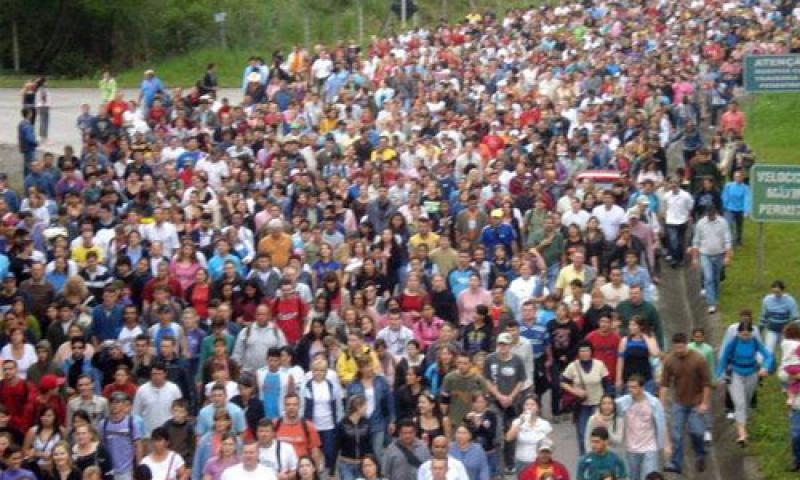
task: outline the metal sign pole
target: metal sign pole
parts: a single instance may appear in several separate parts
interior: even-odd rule
[[[765,263],[765,247],[764,226],[764,222],[758,222],[757,247],[757,273],[754,278],[756,283],[755,287],[763,288]]]

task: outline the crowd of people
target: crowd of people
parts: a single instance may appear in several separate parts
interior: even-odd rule
[[[108,71],[102,78],[100,108],[84,104],[76,122],[81,144],[58,155],[40,151],[34,127],[37,84],[26,85],[19,138],[25,166],[24,191],[16,192],[0,173],[0,286],[2,381],[0,385],[0,455],[3,480],[31,478],[61,480],[237,480],[251,477],[280,480],[489,480],[511,474],[522,480],[566,480],[661,480],[663,472],[686,472],[684,435],[687,431],[696,471],[704,472],[711,435],[711,398],[715,384],[728,391],[727,407],[741,445],[748,443],[747,417],[760,377],[776,372],[787,385],[795,471],[800,470],[800,330],[796,303],[781,280],[774,283],[757,316],[745,310],[716,349],[707,343],[703,328],[684,333],[656,307],[663,268],[687,269],[702,277],[701,298],[710,315],[717,312],[724,267],[732,261],[750,208],[748,174],[755,157],[742,139],[746,120],[736,101],[744,55],[798,51],[797,10],[793,1],[598,1],[469,15],[463,22],[372,39],[368,47],[338,45],[251,58],[242,75],[242,100],[219,96],[214,64],[192,88],[168,90],[153,70],[147,70],[137,99],[125,99]],[[574,422],[576,458],[560,457],[553,424]]]

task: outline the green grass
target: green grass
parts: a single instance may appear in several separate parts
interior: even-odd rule
[[[331,45],[340,39],[345,42],[358,41],[358,10],[356,1],[321,1],[313,10],[294,0],[271,0],[269,12],[251,12],[252,18],[248,25],[258,24],[255,29],[227,31],[229,49],[222,49],[215,31],[211,31],[204,48],[195,48],[184,54],[155,59],[117,73],[116,78],[120,87],[139,87],[144,69],[153,68],[168,87],[178,86],[189,87],[203,76],[207,63],[216,63],[220,87],[239,87],[241,82],[241,73],[250,55],[259,55],[268,60],[274,50],[279,49],[285,52],[294,44],[306,45],[306,39],[310,45],[320,44]],[[491,10],[503,14],[507,9],[551,2],[552,0],[431,0],[415,0],[418,7],[417,19],[408,21],[407,28],[436,25],[445,11],[450,22],[460,22],[471,10],[471,3],[480,12]],[[372,35],[380,36],[401,30],[399,18],[390,12],[390,0],[362,0],[364,22],[364,44],[368,43]],[[96,87],[99,73],[96,77],[71,79],[53,78],[50,82],[52,87]],[[0,72],[0,87],[18,88],[31,76]],[[247,12],[229,11],[231,26],[236,22],[242,23],[242,15],[247,16]],[[310,35],[306,38],[306,23]]]
[[[757,224],[748,221],[745,226],[744,246],[736,250],[733,263],[726,271],[727,277],[722,289],[721,312],[723,321],[728,324],[737,320],[740,309],[749,308],[758,314],[762,297],[769,289],[769,284],[776,279],[782,279],[787,283],[788,291],[796,297],[800,296],[800,281],[796,280],[800,268],[800,224],[788,224],[784,223],[764,224],[765,248],[764,270],[759,273],[757,258]],[[747,108],[748,126],[745,139],[757,154],[757,162],[779,164],[800,164],[800,121],[797,117],[800,107],[800,94],[770,94],[758,96]],[[791,464],[789,429],[784,395],[776,378],[771,377],[759,392],[759,405],[749,426],[752,439],[751,452],[759,457],[765,480],[783,480],[796,479],[797,475],[783,471]]]

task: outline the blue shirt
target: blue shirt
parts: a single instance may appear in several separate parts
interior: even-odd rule
[[[750,207],[750,188],[747,184],[734,182],[728,182],[725,186],[721,195],[722,204],[724,210],[734,212],[742,212],[749,215]]]
[[[136,451],[135,442],[142,438],[142,425],[133,417],[127,415],[119,422],[114,422],[109,418],[104,419],[99,426],[99,435],[102,443],[108,451],[111,459],[113,469],[115,473],[124,473],[131,472],[134,467],[134,458]]]
[[[144,79],[141,84],[141,91],[143,98],[145,104],[149,106],[153,101],[156,94],[163,91],[164,89],[163,85],[160,79],[156,77],[149,79]]]
[[[770,329],[776,332],[780,332],[787,323],[798,318],[798,307],[794,298],[788,294],[784,293],[779,296],[772,294],[766,295],[762,301],[762,307],[760,317],[760,323]]]
[[[91,335],[96,338],[101,342],[108,340],[113,340],[117,339],[123,325],[123,307],[118,304],[113,305],[109,311],[105,306],[101,304],[93,308],[92,313],[92,318]]]
[[[214,404],[208,404],[198,412],[197,421],[195,431],[198,436],[201,436],[213,429],[213,420],[215,409]],[[239,406],[227,401],[225,408],[232,421],[232,430],[234,434],[240,434],[245,431],[246,425],[243,411]]]
[[[486,258],[491,261],[494,257],[494,248],[498,245],[503,245],[506,250],[509,257],[512,257],[512,244],[516,236],[514,229],[509,224],[502,223],[496,226],[485,226],[481,234],[481,242],[486,249]]]
[[[726,344],[717,366],[715,374],[717,378],[722,378],[725,374],[726,370],[730,367],[734,373],[743,376],[749,376],[757,373],[762,366],[757,359],[757,354],[760,354],[763,361],[763,366],[766,370],[771,371],[773,366],[774,357],[764,346],[760,341],[752,337],[746,340],[737,336],[733,340]]]
[[[461,461],[468,475],[468,480],[490,480],[489,468],[486,454],[481,446],[476,443],[470,443],[467,449],[463,450],[454,442],[452,442],[449,451],[449,455]]]
[[[216,253],[208,262],[207,266],[211,279],[215,281],[222,277],[224,266],[227,261],[231,261],[235,264],[236,270],[241,276],[245,275],[241,262],[238,256],[229,253],[225,257],[221,257]]]
[[[545,351],[550,342],[550,336],[546,324],[542,324],[537,321],[531,326],[524,322],[519,322],[520,336],[529,340],[533,348],[534,358],[539,358]]]
[[[457,269],[450,272],[448,276],[448,280],[449,286],[455,298],[458,298],[459,294],[467,288],[469,283],[469,277],[477,272],[472,269],[461,270]]]

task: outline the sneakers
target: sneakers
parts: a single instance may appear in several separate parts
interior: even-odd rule
[[[699,294],[701,297],[705,297],[706,293],[706,289],[702,288],[699,293]]]
[[[712,443],[712,435],[710,431],[706,431],[704,434],[704,442],[707,446],[708,445]]]
[[[505,475],[507,476],[511,476],[515,474],[515,468],[511,467],[506,467],[505,470]]]
[[[735,420],[735,414],[732,412],[728,412],[726,415],[726,419],[729,420]]]
[[[713,314],[716,313],[717,309],[718,308],[714,305],[710,305],[707,310],[709,314]]]

